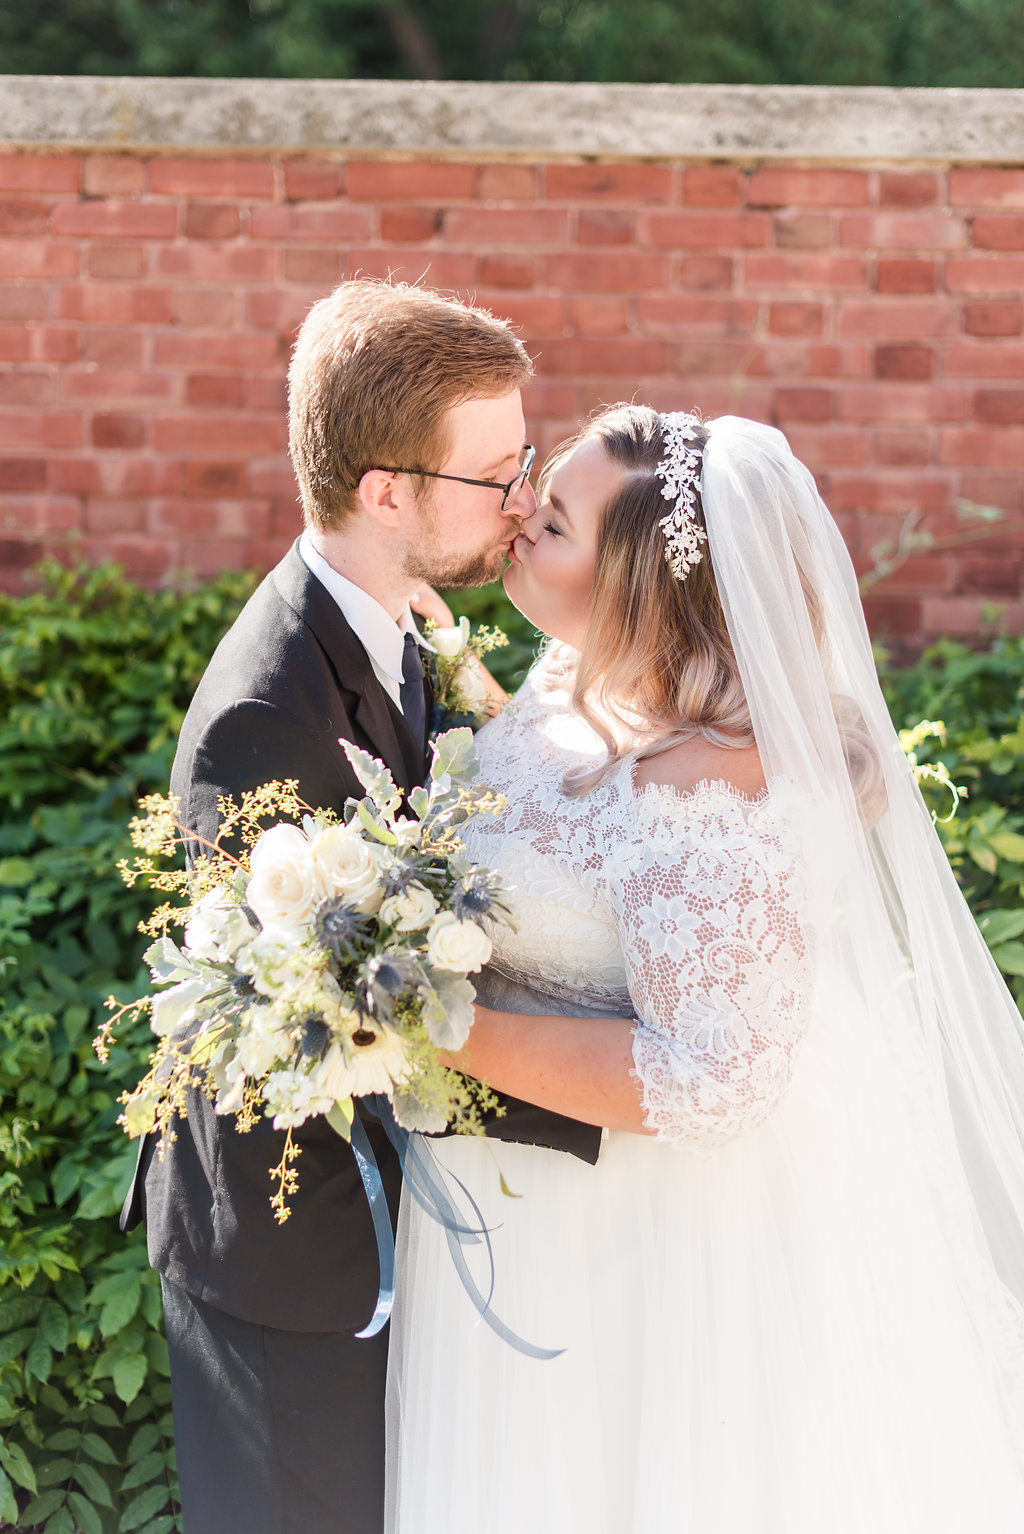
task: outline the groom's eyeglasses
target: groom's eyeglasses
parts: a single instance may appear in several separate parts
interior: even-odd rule
[[[520,491],[528,479],[536,454],[536,447],[527,444],[523,450],[524,457],[516,476],[507,483],[482,480],[425,470],[382,466],[383,472],[397,474],[413,474],[458,482],[481,487],[499,489],[503,492],[500,509],[504,510],[509,500]]]

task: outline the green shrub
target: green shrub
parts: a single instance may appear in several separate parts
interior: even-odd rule
[[[134,997],[147,983],[136,926],[154,897],[123,887],[114,865],[128,850],[126,824],[139,794],[165,788],[180,721],[211,652],[253,585],[252,577],[227,576],[191,592],[141,592],[111,567],[70,572],[48,565],[31,596],[0,598],[0,1349],[0,1521],[57,1534],[169,1534],[177,1522],[176,1482],[158,1281],[148,1268],[142,1231],[121,1238],[115,1220],[136,1155],[116,1125],[118,1093],[136,1080],[149,1049],[145,1025],[117,1046],[103,1068],[90,1047],[108,996]],[[1024,641],[999,640],[978,655],[952,643],[936,646],[909,672],[882,671],[896,722],[942,717],[949,732],[940,756],[970,794],[956,820],[940,828],[958,876],[1011,983],[1024,986],[1024,729],[1021,724]],[[492,656],[499,681],[515,686],[537,642],[533,630],[492,587],[453,596],[456,612],[506,629],[513,643]]]

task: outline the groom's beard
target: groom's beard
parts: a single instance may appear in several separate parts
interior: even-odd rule
[[[406,551],[403,563],[403,572],[410,581],[432,585],[437,590],[451,590],[487,585],[499,579],[505,567],[508,546],[521,529],[519,523],[510,523],[501,542],[486,550],[453,556],[441,547],[435,521],[428,510],[425,515],[424,537],[419,545]]]

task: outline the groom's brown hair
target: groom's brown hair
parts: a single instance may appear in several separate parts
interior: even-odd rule
[[[289,371],[289,442],[307,525],[325,529],[340,527],[354,507],[356,489],[367,470],[386,467],[438,470],[446,455],[445,416],[451,407],[471,397],[498,397],[528,382],[533,366],[521,342],[505,324],[487,312],[426,288],[372,279],[358,279],[344,283],[312,308],[299,331]]]

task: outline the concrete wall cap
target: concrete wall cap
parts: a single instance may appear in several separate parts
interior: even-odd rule
[[[1024,164],[1024,90],[918,89],[780,86],[236,79],[0,75],[0,143],[23,148],[76,147],[125,151],[260,152],[287,150],[351,155],[537,158],[793,160],[827,162],[919,161]]]

